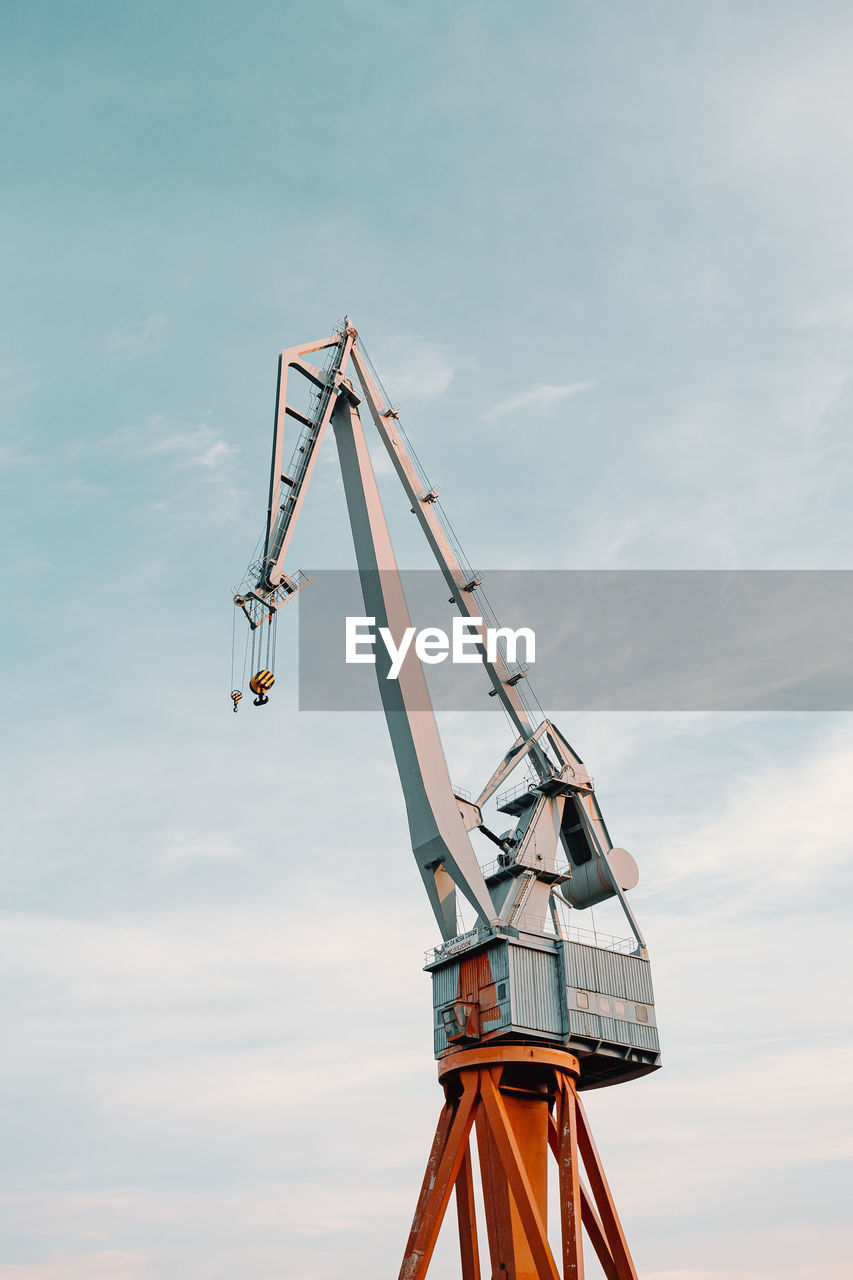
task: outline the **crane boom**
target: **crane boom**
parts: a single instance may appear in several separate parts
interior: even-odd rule
[[[353,362],[375,425],[452,595],[452,600],[463,616],[480,618],[476,594],[481,581],[464,572],[455,555],[447,535],[436,513],[437,491],[425,489],[395,427],[398,416],[392,406],[385,403],[360,349],[356,345],[352,353]],[[512,675],[499,655],[490,660],[486,654],[485,645],[480,645],[483,664],[494,690],[518,732],[528,738],[534,728]],[[539,748],[531,752],[533,761],[541,777],[547,777],[552,770]]]
[[[283,352],[279,359],[268,514],[264,554],[263,587],[276,588],[284,578],[283,564],[313,470],[321,443],[336,403],[336,392],[343,377],[342,371],[352,347],[356,331],[345,329],[334,337],[303,348],[294,348]],[[314,386],[316,393],[314,414],[310,419],[286,403],[288,375],[291,369],[299,373]],[[288,473],[282,471],[286,416],[294,417],[303,427],[293,453]],[[303,359],[304,354],[331,348],[332,358],[326,370],[318,369]],[[290,490],[282,503],[281,492],[283,483]]]
[[[445,941],[457,934],[454,886],[462,891],[484,924],[495,916],[492,902],[451,786],[441,742],[432,711],[413,709],[429,707],[428,691],[420,663],[404,663],[397,680],[388,680],[389,654],[377,653],[377,675],[379,688],[406,805],[413,853]],[[401,635],[411,623],[359,415],[351,393],[340,397],[332,417],[366,612],[394,635]]]

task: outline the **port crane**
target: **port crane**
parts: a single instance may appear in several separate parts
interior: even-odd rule
[[[494,618],[481,581],[465,558],[355,328],[347,318],[330,337],[286,349],[279,358],[268,507],[261,556],[251,564],[233,599],[250,624],[255,705],[266,704],[273,681],[270,638],[279,610],[311,581],[304,572],[285,570],[287,553],[324,437],[330,427],[335,437],[366,614],[398,640],[411,623],[359,411],[365,405],[447,585],[451,602],[470,623],[490,689],[509,719],[515,737],[476,798],[453,789],[420,661],[409,656],[395,679],[389,679],[390,656],[376,647],[376,677],[406,805],[412,849],[442,939],[426,956],[433,989],[434,1044],[444,1099],[399,1276],[401,1280],[425,1278],[449,1201],[455,1192],[462,1279],[482,1280],[471,1136],[475,1134],[492,1280],[583,1280],[583,1236],[588,1239],[608,1280],[636,1280],[637,1275],[579,1094],[641,1076],[659,1067],[660,1055],[647,947],[626,895],[637,882],[637,865],[626,851],[612,844],[588,770],[556,726],[542,714],[524,668],[503,649],[476,639]],[[571,923],[606,898],[619,903],[632,937],[608,940]],[[555,1158],[560,1204],[560,1249],[552,1250],[547,1226],[549,1150]],[[288,383],[294,376],[306,380],[311,391],[307,413],[288,403]],[[482,808],[493,798],[512,824],[500,834],[486,827]],[[497,856],[484,866],[471,839],[476,833],[497,847]],[[459,932],[459,898],[474,912],[474,926]],[[527,776],[511,788],[506,785],[522,764]],[[295,440],[285,469],[285,435],[292,436]],[[231,692],[236,712],[242,691]],[[323,352],[320,365],[307,358]]]

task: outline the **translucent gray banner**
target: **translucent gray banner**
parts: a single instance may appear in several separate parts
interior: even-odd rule
[[[556,571],[500,570],[486,573],[470,597],[487,624],[497,615],[503,627],[533,629],[536,658],[527,663],[522,642],[512,672],[527,668],[518,690],[530,698],[533,687],[548,710],[680,711],[836,711],[853,709],[853,571]],[[319,711],[379,709],[376,666],[346,663],[346,619],[367,616],[357,571],[318,571],[299,596],[299,709]],[[435,710],[472,710],[495,706],[487,697],[491,686],[481,665],[456,665],[448,658],[423,667]],[[449,588],[437,569],[401,572],[413,627],[437,627],[451,638],[452,618],[460,613],[448,603]],[[379,638],[375,645],[381,679],[386,677],[390,658]],[[413,642],[404,661],[417,661]]]

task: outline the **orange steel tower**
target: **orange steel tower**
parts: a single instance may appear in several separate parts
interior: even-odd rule
[[[443,1219],[455,1192],[462,1280],[478,1280],[487,1273],[478,1230],[471,1137],[475,1135],[491,1280],[583,1280],[583,1238],[589,1241],[608,1280],[635,1280],[636,1273],[579,1094],[653,1072],[660,1062],[649,962],[644,939],[625,895],[637,882],[637,866],[626,850],[614,847],[600,811],[592,780],[578,755],[539,707],[514,648],[514,634],[498,628],[481,583],[463,555],[354,327],[347,320],[331,337],[285,350],[280,357],[268,512],[262,556],[251,565],[234,601],[250,621],[253,656],[263,654],[262,627],[270,637],[279,608],[310,581],[303,572],[286,574],[283,563],[323,438],[330,424],[336,440],[366,616],[398,645],[411,624],[358,408],[364,402],[463,620],[460,624],[513,728],[514,740],[475,800],[452,788],[420,661],[411,654],[396,670],[389,649],[376,645],[375,662],[379,689],[405,799],[413,852],[443,940],[428,954],[426,969],[432,974],[435,1052],[444,1099],[401,1267],[400,1280],[425,1278]],[[611,940],[575,926],[576,915],[609,898],[619,902],[632,937]],[[560,1248],[553,1248],[547,1221],[549,1165],[557,1174],[560,1206]],[[313,393],[307,412],[287,403],[289,375],[306,379]],[[512,824],[499,835],[485,827],[482,807],[491,799]],[[274,681],[268,637],[266,667],[252,675],[260,706]],[[457,919],[457,894],[473,908],[477,923],[460,934]],[[477,832],[498,848],[493,862],[482,863],[470,838]],[[285,427],[289,419],[297,427],[289,463],[284,469]],[[528,771],[525,780],[500,793],[521,763]],[[325,351],[323,368],[305,358]],[[359,390],[346,374],[352,365]]]

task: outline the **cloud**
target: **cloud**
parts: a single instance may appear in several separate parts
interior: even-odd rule
[[[520,411],[529,411],[546,413],[562,400],[575,396],[593,388],[596,384],[590,381],[578,381],[566,384],[551,384],[537,383],[528,389],[499,402],[482,415],[484,421],[491,421],[500,419]]]
[[[469,362],[463,357],[452,357],[442,345],[432,341],[399,339],[396,343],[385,345],[391,354],[384,363],[381,373],[383,384],[393,402],[405,400],[432,399],[441,395],[449,388],[458,367]]]
[[[659,884],[687,884],[693,893],[701,883],[709,895],[735,897],[742,906],[800,901],[814,888],[834,881],[837,893],[849,862],[853,805],[847,781],[853,769],[853,743],[842,733],[810,759],[780,759],[750,776],[739,776],[728,795],[722,795],[718,812],[703,826],[694,826],[688,835],[689,859],[680,840],[661,853],[657,874]]]
[[[215,441],[200,453],[197,459],[200,465],[210,468],[216,468],[220,463],[225,462],[238,451],[225,441],[220,439]]]
[[[241,509],[244,495],[235,481],[235,461],[240,449],[224,439],[221,429],[202,422],[195,426],[174,428],[161,413],[148,416],[143,424],[123,427],[96,444],[99,456],[109,451],[131,458],[148,460],[162,471],[174,472],[174,483],[167,484],[165,474],[158,477],[156,495],[148,505],[151,511],[186,516],[189,487],[184,473],[191,472],[194,491],[203,493],[209,519],[217,523],[233,521]],[[78,455],[93,451],[92,446],[77,450]]]
[[[646,1272],[646,1280],[713,1280],[713,1273],[703,1270],[676,1268],[650,1272]]]
[[[109,348],[115,351],[135,355],[141,354],[156,345],[166,326],[166,316],[153,312],[138,329],[116,332],[109,338],[108,343]]]
[[[849,23],[840,28],[819,27],[805,47],[800,41],[790,43],[765,61],[757,72],[754,62],[742,67],[732,93],[723,95],[720,109],[727,112],[731,126],[732,158],[753,181],[762,183],[769,177],[788,181],[793,174],[801,187],[805,174],[843,199],[848,208],[853,192],[847,167],[838,163],[838,157],[848,153],[853,137],[853,90],[848,72],[853,45]]]
[[[153,1274],[148,1265],[149,1255],[137,1250],[110,1250],[93,1251],[72,1256],[64,1254],[49,1261],[6,1265],[0,1264],[0,1280],[148,1280]]]
[[[237,841],[219,838],[215,836],[202,836],[186,831],[174,831],[168,835],[159,851],[158,860],[166,874],[198,864],[227,864],[244,861],[255,855]]]
[[[113,443],[138,456],[160,456],[173,459],[175,465],[183,467],[202,466],[214,471],[227,463],[239,450],[223,439],[219,430],[203,424],[187,430],[170,430],[162,415],[155,415],[147,419],[142,429],[124,428],[112,437]]]
[[[0,367],[0,398],[9,401],[22,397],[53,379],[46,371],[46,365],[41,361],[30,361],[23,363],[11,364]]]
[[[17,975],[4,1000],[8,1047],[0,1073],[29,1156],[22,1193],[18,1151],[6,1153],[14,1193],[0,1207],[0,1218],[27,1244],[53,1230],[28,1270],[0,1272],[0,1280],[99,1280],[101,1248],[146,1250],[159,1277],[185,1274],[185,1254],[202,1240],[207,1275],[217,1280],[393,1273],[405,1238],[440,1102],[430,1050],[430,998],[419,947],[430,939],[414,867],[403,868],[392,816],[378,844],[371,822],[381,725],[336,726],[339,750],[371,756],[370,789],[357,769],[339,777],[340,805],[353,822],[352,879],[311,807],[289,818],[286,848],[312,847],[311,862],[264,855],[247,813],[241,838],[260,853],[210,898],[227,862],[170,884],[170,908],[149,904],[135,879],[112,921],[5,912],[0,931],[0,960]],[[820,1163],[844,1159],[850,1052],[813,1036],[838,1006],[829,982],[820,996],[802,956],[841,953],[823,918],[798,927],[796,954],[786,921],[769,915],[748,924],[701,910],[705,892],[695,884],[687,912],[653,900],[641,917],[651,943],[667,1070],[629,1090],[606,1090],[586,1103],[637,1256],[659,1280],[711,1280],[708,1249],[719,1245],[738,1280],[832,1278],[825,1260],[848,1242],[822,1243],[809,1270],[807,1241],[793,1242],[784,1266],[737,1255],[731,1242],[746,1189],[775,1180],[776,1201],[796,1185],[806,1221],[814,1221]],[[755,768],[762,794],[743,792],[740,811],[697,821],[697,795],[674,784],[672,771],[687,767],[717,792],[717,775],[688,760],[677,734],[695,737],[713,718],[649,718],[635,716],[633,735],[618,731],[618,799],[641,751],[676,799],[661,808],[647,799],[648,775],[636,784],[653,814],[654,860],[644,862],[644,882],[653,888],[685,822],[698,827],[698,846],[741,865],[741,848],[731,850],[732,829],[800,771],[774,735],[774,768]],[[296,738],[264,754],[261,777],[237,752],[227,769],[238,795],[249,775],[262,795],[283,772],[296,792],[307,793],[313,750],[329,729],[324,720],[301,722]],[[196,805],[213,806],[218,773],[206,757],[195,762],[206,783],[199,792],[175,769],[185,821],[168,826],[162,844],[171,853],[231,839],[216,808],[195,831]],[[847,764],[841,744],[832,739],[798,751],[816,762],[802,783],[825,827]],[[124,792],[110,772],[98,782],[119,812],[131,813],[133,789],[158,796],[159,817],[170,799],[156,779],[126,758],[115,763],[116,776],[132,775],[134,788]],[[463,716],[450,716],[446,747],[489,772],[494,744]],[[722,1244],[694,1210],[709,1200],[735,1220]],[[160,868],[152,833],[125,852],[124,868]],[[785,1030],[786,1007],[798,1008],[798,1044],[758,1042]],[[114,813],[90,783],[89,799],[110,832]],[[39,1135],[53,1123],[63,1147],[42,1156]],[[779,1210],[750,1203],[756,1230],[767,1226]],[[132,1255],[114,1269],[115,1280],[137,1280]],[[685,883],[690,885],[691,836],[679,849]],[[617,748],[590,753],[604,768]],[[821,1090],[813,1090],[815,1053],[820,1054]],[[825,790],[811,790],[823,770],[829,771]],[[68,791],[79,794],[82,781],[72,772]],[[742,771],[728,753],[725,773]],[[102,773],[90,760],[82,778]]]

